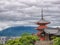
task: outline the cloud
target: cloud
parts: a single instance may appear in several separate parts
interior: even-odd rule
[[[24,25],[31,26],[36,26],[35,22],[39,21],[41,17],[41,8],[43,8],[44,12],[43,11],[44,17],[45,19],[51,22],[52,23],[48,26],[56,26],[60,25],[59,21],[60,22],[59,18],[60,20],[60,7],[59,9],[60,5],[59,3],[60,1],[58,0],[0,0],[0,29],[4,29],[8,27],[15,26],[20,26],[18,25],[22,26],[26,26]]]

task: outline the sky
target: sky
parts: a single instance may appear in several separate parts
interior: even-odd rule
[[[41,17],[41,9],[43,8],[44,13],[43,11],[44,17],[45,19],[51,22],[52,23],[48,26],[60,26],[60,0],[0,0],[0,30],[2,30],[9,27],[16,26],[36,26],[36,24],[35,23],[39,21]]]

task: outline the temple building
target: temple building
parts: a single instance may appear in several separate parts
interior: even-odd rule
[[[43,12],[43,10],[41,10],[41,20],[36,23],[38,25],[40,25],[35,29],[38,30],[37,35],[38,36],[40,40],[51,40],[52,38],[50,37],[55,36],[59,36],[60,34],[60,29],[58,28],[52,28],[47,26],[47,24],[50,24],[50,22],[44,19]]]

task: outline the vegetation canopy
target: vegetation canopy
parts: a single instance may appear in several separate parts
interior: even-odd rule
[[[55,37],[53,40],[53,45],[60,45],[60,37]]]
[[[36,35],[32,35],[28,33],[23,33],[25,34],[22,34],[20,38],[17,38],[13,40],[8,40],[6,44],[4,45],[34,45],[37,40],[38,42],[38,37]]]

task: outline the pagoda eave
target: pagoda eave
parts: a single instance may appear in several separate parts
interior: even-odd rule
[[[38,22],[35,24],[41,25],[45,25],[50,23],[51,22],[42,23]]]

